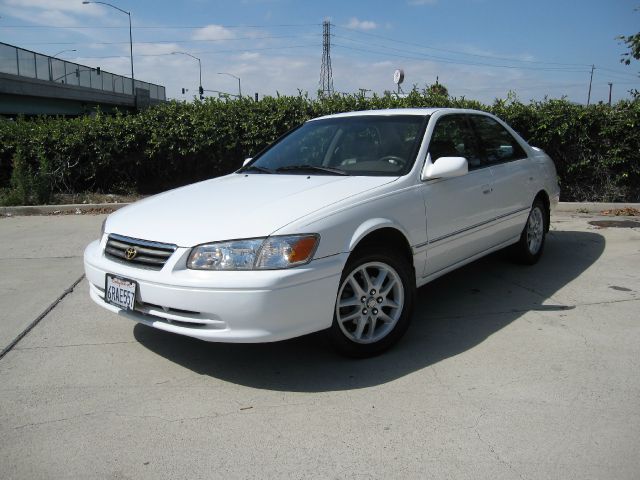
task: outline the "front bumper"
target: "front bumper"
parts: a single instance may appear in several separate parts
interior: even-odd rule
[[[152,270],[128,265],[104,256],[105,235],[102,240],[92,242],[86,249],[84,255],[85,273],[90,285],[90,296],[99,305],[114,313],[155,328],[208,341],[251,343],[276,341],[295,337],[330,327],[332,321],[339,280],[347,255],[343,254],[316,260],[300,267],[285,270],[208,272],[186,269],[186,260],[190,249],[178,248],[161,270]],[[105,273],[109,273],[135,280],[138,285],[135,311],[125,311],[104,301]]]

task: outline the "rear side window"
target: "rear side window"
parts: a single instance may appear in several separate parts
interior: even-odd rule
[[[496,164],[526,158],[527,155],[515,138],[501,125],[496,121],[490,117],[478,115],[470,115],[469,118],[479,140],[481,153],[484,162],[488,164]]]
[[[482,164],[477,150],[477,146],[474,137],[462,115],[447,115],[438,120],[432,135],[429,147],[432,162],[436,162],[439,157],[465,157],[468,162],[469,170],[477,168]]]

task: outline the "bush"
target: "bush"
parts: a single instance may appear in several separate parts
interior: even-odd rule
[[[367,98],[359,94],[311,99],[307,95],[267,97],[257,102],[247,98],[233,101],[209,98],[202,102],[187,103],[171,102],[135,114],[97,115],[91,117],[22,119],[0,122],[0,173],[1,203],[46,203],[54,193],[152,193],[235,171],[245,158],[252,156],[290,129],[310,118],[343,111],[408,107],[450,107],[473,108],[492,112],[506,121],[533,145],[543,148],[556,162],[562,189],[562,199],[568,201],[640,201],[640,102],[624,101],[610,107],[602,104],[587,106],[573,104],[565,100],[548,100],[523,104],[512,95],[489,106],[475,101],[447,96],[445,91],[428,87],[423,90],[413,89],[404,99],[388,93]]]

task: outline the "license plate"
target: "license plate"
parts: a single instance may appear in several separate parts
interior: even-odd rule
[[[128,279],[107,274],[106,273],[105,288],[105,302],[126,310],[133,310],[135,302],[137,285],[135,281]]]

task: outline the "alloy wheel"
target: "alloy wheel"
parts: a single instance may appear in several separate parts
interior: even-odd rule
[[[380,262],[370,262],[358,266],[345,278],[340,288],[336,305],[336,319],[341,330],[348,339],[356,343],[367,344],[378,342],[391,332],[400,318],[404,307],[404,286],[399,275],[390,265]]]

